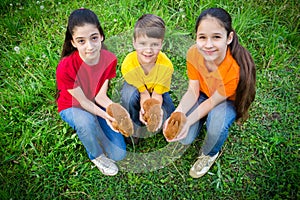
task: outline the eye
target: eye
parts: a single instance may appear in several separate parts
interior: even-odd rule
[[[80,39],[76,41],[80,44],[84,44],[85,41],[82,39]]]
[[[96,41],[100,38],[97,36],[93,36],[92,39],[94,41]]]
[[[203,40],[207,37],[204,36],[198,36],[198,39]]]
[[[220,39],[222,37],[220,35],[216,35],[212,37],[215,39]]]

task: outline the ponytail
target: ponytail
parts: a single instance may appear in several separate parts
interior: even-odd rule
[[[256,86],[255,88],[256,80],[256,71],[255,64],[248,50],[246,49],[239,43],[238,38],[234,30],[233,33],[233,40],[229,46],[231,51],[232,55],[237,62],[240,67],[240,77],[238,85],[236,91],[236,95],[235,104],[237,115],[236,120],[241,122],[245,121],[248,117],[249,116],[248,111],[251,104],[254,101],[256,92]]]
[[[63,59],[62,58],[69,55],[77,49],[72,45],[71,41],[72,39],[72,35],[70,31],[68,30],[67,29],[65,36],[65,40],[63,45],[63,49],[61,54],[61,58],[59,59]]]
[[[232,27],[232,21],[231,17],[227,11],[221,8],[210,8],[203,11],[199,16],[196,23],[196,33],[201,20],[209,16],[214,17],[219,20],[221,26],[223,26],[227,32],[227,38],[232,31],[233,33],[233,39],[229,46],[232,55],[238,64],[240,68],[240,77],[238,85],[236,91],[235,106],[237,114],[236,120],[242,122],[248,118],[248,111],[251,104],[254,100],[256,92],[255,86],[256,82],[256,73],[255,64],[250,54],[247,49],[240,45],[238,38],[235,32]]]

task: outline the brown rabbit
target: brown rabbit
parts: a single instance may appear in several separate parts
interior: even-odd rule
[[[164,130],[164,134],[167,139],[170,140],[174,139],[179,134],[187,120],[185,114],[181,112],[175,112],[173,113],[172,113],[169,119],[166,129]]]
[[[162,122],[161,113],[162,115],[161,110],[160,103],[157,99],[151,98],[149,99],[147,99],[143,104],[144,113],[143,118],[144,120],[147,124],[147,128],[149,132],[154,132],[158,129]]]
[[[112,122],[112,124],[113,128],[117,130],[122,134],[127,137],[128,137],[133,134],[133,124],[131,118],[130,120],[130,116],[125,108],[123,108],[120,104],[116,103],[112,103],[107,107],[106,111],[111,117],[115,118],[116,121]]]

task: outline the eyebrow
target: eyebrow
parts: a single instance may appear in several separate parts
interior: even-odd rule
[[[202,32],[198,33],[198,35],[207,35],[204,33],[200,33]],[[213,33],[213,34],[222,35],[222,33],[216,32],[217,33]]]
[[[100,35],[100,33],[93,33],[93,34],[89,36],[91,37],[96,35]]]
[[[100,33],[96,33],[98,32],[92,34],[88,37],[91,37],[96,35],[100,35]],[[83,39],[85,37],[77,37],[74,39]]]

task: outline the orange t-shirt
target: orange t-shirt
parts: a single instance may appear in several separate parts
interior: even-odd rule
[[[213,95],[215,91],[218,91],[220,95],[227,97],[227,99],[231,100],[235,100],[236,90],[239,80],[239,73],[240,67],[232,56],[229,49],[227,50],[225,58],[222,63],[218,67],[218,69],[212,72],[208,71],[204,63],[204,59],[197,49],[196,45],[194,45],[187,51],[187,72],[189,80],[199,80],[200,86],[200,92],[205,93],[209,98]]]

